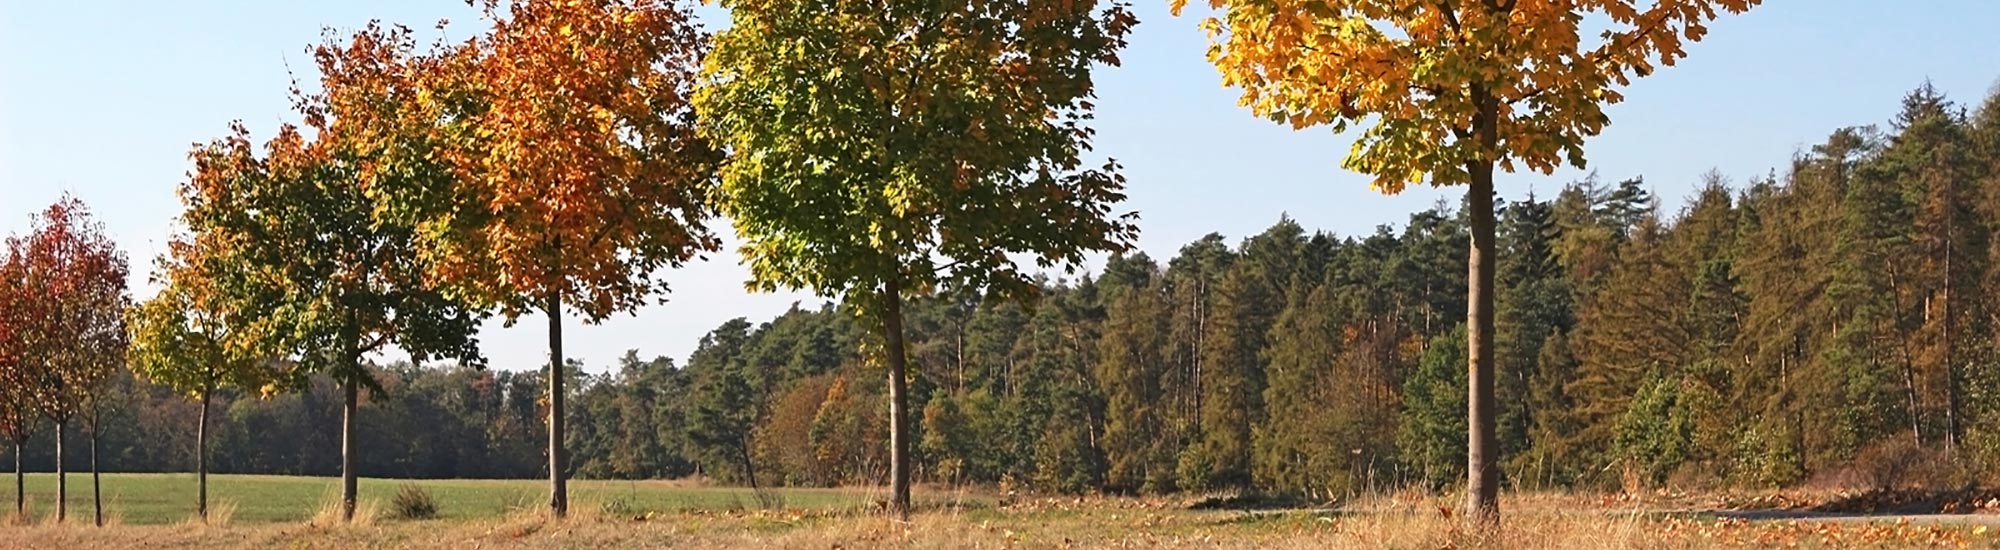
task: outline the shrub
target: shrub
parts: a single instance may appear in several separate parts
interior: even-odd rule
[[[429,491],[415,484],[403,484],[392,500],[391,507],[393,516],[400,519],[413,520],[432,519],[438,517],[438,507],[436,501]]]

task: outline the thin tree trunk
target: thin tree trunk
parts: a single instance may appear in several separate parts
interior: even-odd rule
[[[16,441],[14,447],[14,460],[16,483],[16,516],[25,521],[25,488],[23,460],[24,443]]]
[[[563,353],[562,347],[561,304],[560,292],[550,292],[546,309],[549,320],[548,332],[549,336],[550,360],[548,376],[550,413],[548,424],[548,447],[550,486],[550,507],[553,517],[562,518],[566,516],[568,504],[566,485],[566,459],[564,446],[565,402]]]
[[[94,523],[95,527],[103,527],[104,521],[101,491],[101,482],[99,458],[99,440],[98,419],[92,419],[90,429],[90,455],[93,498]]]
[[[66,521],[67,497],[67,485],[65,463],[63,459],[66,427],[66,421],[56,422],[55,441],[55,468],[57,477],[56,518],[58,524]]]
[[[908,404],[906,374],[906,353],[901,314],[900,282],[892,276],[884,285],[882,324],[886,357],[889,369],[891,458],[892,508],[900,519],[907,520],[910,512],[910,435],[908,431]]]
[[[1483,87],[1474,85],[1471,92],[1478,109],[1473,129],[1486,156],[1468,163],[1469,181],[1467,208],[1471,209],[1471,247],[1469,251],[1468,330],[1469,387],[1468,400],[1468,520],[1481,528],[1497,526],[1499,518],[1497,497],[1499,480],[1494,399],[1495,381],[1493,346],[1494,319],[1495,227],[1493,207],[1494,190],[1492,153],[1497,147],[1497,99]]]
[[[1955,320],[1956,309],[1952,301],[1954,275],[1953,266],[1952,218],[1947,210],[1945,222],[1943,302],[1943,327],[1942,342],[1945,365],[1947,407],[1946,414],[1947,428],[1945,436],[1945,445],[1948,452],[1955,451],[1962,433],[1961,414],[1961,399],[1959,391],[1959,374],[1955,359]]]
[[[198,487],[197,502],[198,516],[205,525],[208,519],[208,498],[207,431],[212,393],[212,389],[204,388],[200,397],[200,411],[198,416],[196,458]]]
[[[341,463],[342,479],[341,512],[343,522],[352,522],[357,507],[358,491],[358,473],[355,468],[354,462],[356,451],[353,440],[353,435],[358,409],[358,373],[350,373],[349,379],[345,381],[342,423],[341,427],[342,453]]]
[[[1897,271],[1892,267],[1889,271],[1890,291],[1894,314],[1898,320],[1892,327],[1898,334],[1898,349],[1907,401],[1907,412],[1913,443],[1916,447],[1922,447],[1924,442],[1921,427],[1921,412],[1910,342],[1912,330],[1904,330],[1904,319],[1907,314],[1904,310],[1903,295]]]
[[[358,450],[354,444],[354,431],[358,420],[359,384],[368,375],[361,366],[360,329],[355,310],[351,308],[347,310],[347,319],[343,329],[344,361],[346,370],[341,434],[342,458],[342,483],[341,510],[343,522],[352,522],[358,505],[358,471],[355,466],[355,460]]]
[[[750,445],[746,437],[743,439],[739,439],[738,446],[739,455],[741,459],[743,470],[750,487],[753,491],[757,491],[760,487],[755,474],[754,464],[750,450]]]
[[[1919,404],[1919,399],[1913,362],[1906,345],[1902,352],[1902,371],[1906,393],[1909,416],[1909,425],[1915,446],[1922,447],[1924,443],[1921,428],[1921,422]]]

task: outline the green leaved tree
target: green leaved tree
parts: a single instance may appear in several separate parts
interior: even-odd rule
[[[1043,267],[1077,263],[1090,251],[1124,249],[1136,233],[1131,215],[1113,216],[1110,206],[1124,198],[1116,164],[1085,167],[1090,145],[1094,65],[1112,64],[1136,20],[1123,6],[1100,7],[1098,2],[999,1],[975,3],[854,1],[721,0],[732,13],[732,26],[717,36],[693,104],[703,115],[703,134],[734,153],[722,171],[721,208],[734,222],[756,289],[806,288],[856,304],[879,327],[881,357],[888,365],[894,509],[908,514],[911,447],[903,299],[946,286],[1017,294],[1033,289],[1016,258],[1027,254]]]
[[[268,357],[259,354],[253,342],[246,342],[229,305],[216,285],[224,284],[225,279],[205,269],[227,266],[211,264],[201,257],[203,245],[188,238],[169,243],[169,255],[158,259],[152,281],[165,286],[158,294],[128,310],[127,321],[132,341],[127,361],[135,375],[196,400],[200,405],[195,435],[195,457],[197,480],[197,515],[205,522],[208,518],[208,494],[210,406],[215,392],[229,387],[247,392],[263,390],[272,380]]]

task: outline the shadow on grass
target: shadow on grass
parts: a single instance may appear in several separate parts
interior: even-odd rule
[[[1208,496],[1189,505],[1186,509],[1198,511],[1217,510],[1260,511],[1286,511],[1309,510],[1323,507],[1299,498],[1279,495],[1246,494]]]

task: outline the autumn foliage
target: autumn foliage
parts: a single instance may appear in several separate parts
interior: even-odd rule
[[[441,204],[422,204],[444,214],[424,228],[434,276],[485,302],[498,304],[509,317],[544,307],[555,296],[590,320],[634,310],[667,286],[655,277],[661,268],[677,266],[719,245],[706,226],[705,194],[720,154],[694,133],[694,114],[688,103],[694,72],[706,47],[686,7],[673,2],[649,0],[594,2],[559,0],[484,4],[491,26],[487,33],[446,50],[421,90],[449,122],[435,130],[449,143],[437,152],[459,183]],[[411,195],[397,202],[437,198]]]

